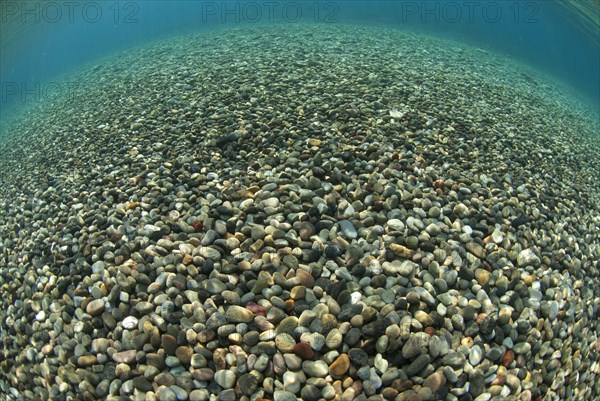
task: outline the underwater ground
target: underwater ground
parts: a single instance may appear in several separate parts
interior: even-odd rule
[[[292,31],[279,26],[242,28],[174,39],[107,58],[71,77],[68,91],[31,107],[3,129],[0,145],[0,391],[5,399],[51,400],[344,400],[592,400],[600,396],[600,277],[600,143],[598,120],[559,83],[499,55],[447,41],[392,30],[354,27],[296,25]]]

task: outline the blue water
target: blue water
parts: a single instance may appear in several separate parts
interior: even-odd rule
[[[55,88],[51,83],[60,76],[68,77],[68,72],[111,53],[166,37],[199,30],[209,30],[261,23],[358,23],[362,25],[384,25],[458,40],[516,59],[565,82],[588,101],[593,110],[597,110],[600,99],[600,37],[596,13],[596,26],[586,26],[581,16],[568,10],[557,1],[398,1],[271,1],[212,2],[208,1],[121,1],[72,2],[10,1],[0,3],[1,42],[0,75],[1,84],[0,118],[34,100],[42,99]],[[581,2],[590,9],[598,11],[599,3],[591,0]]]

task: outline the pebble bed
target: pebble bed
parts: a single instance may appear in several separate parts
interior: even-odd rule
[[[255,401],[588,400],[600,398],[600,239],[600,154],[598,121],[551,80],[485,50],[393,30],[330,25],[296,26],[288,30],[280,26],[239,28],[173,39],[109,58],[78,73],[79,93],[33,106],[4,131],[0,152],[0,400],[66,400]]]

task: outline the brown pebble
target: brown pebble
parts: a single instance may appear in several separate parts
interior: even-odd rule
[[[344,375],[350,367],[350,360],[347,354],[343,354],[339,355],[337,359],[329,365],[329,371],[332,376],[336,376],[338,377]]]
[[[306,360],[312,359],[314,355],[314,352],[309,343],[304,341],[300,341],[294,345],[293,350],[294,354],[303,359]]]
[[[82,367],[88,367],[96,364],[97,360],[96,356],[92,355],[83,355],[85,356],[80,356],[77,360],[77,364]]]
[[[180,346],[176,349],[175,354],[176,356],[183,365],[189,365],[193,354],[193,350],[191,347],[187,346]]]
[[[167,355],[174,355],[177,347],[177,341],[175,337],[169,334],[163,334],[161,337],[162,347]]]
[[[248,302],[245,307],[249,310],[255,315],[253,316],[266,316],[266,308],[253,302]]]
[[[404,392],[410,389],[412,389],[413,383],[409,380],[395,379],[392,383],[392,387],[400,393]]]
[[[443,372],[439,371],[433,373],[426,378],[423,383],[423,386],[431,389],[432,393],[436,392],[446,384],[446,378]]]
[[[502,358],[502,366],[506,367],[507,369],[511,365],[515,358],[514,352],[511,350],[507,350]]]
[[[391,387],[387,387],[382,390],[381,394],[385,399],[390,400],[394,400],[397,395],[398,395],[398,391],[395,389]]]

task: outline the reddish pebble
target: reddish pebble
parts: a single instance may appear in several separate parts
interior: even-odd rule
[[[507,368],[511,365],[515,358],[514,352],[511,350],[507,350],[504,355],[502,359],[502,365]]]
[[[444,189],[445,185],[445,181],[441,180],[437,180],[433,182],[433,188],[435,188]]]
[[[306,360],[308,359],[312,359],[314,355],[314,352],[309,343],[304,341],[300,341],[294,345],[293,350],[294,353],[301,358]]]
[[[195,232],[199,232],[201,231],[203,226],[201,221],[197,220],[195,220],[192,224],[193,229],[194,227]]]
[[[250,302],[245,305],[246,309],[250,310],[254,315],[255,316],[265,316],[266,318],[266,308],[253,302]]]

